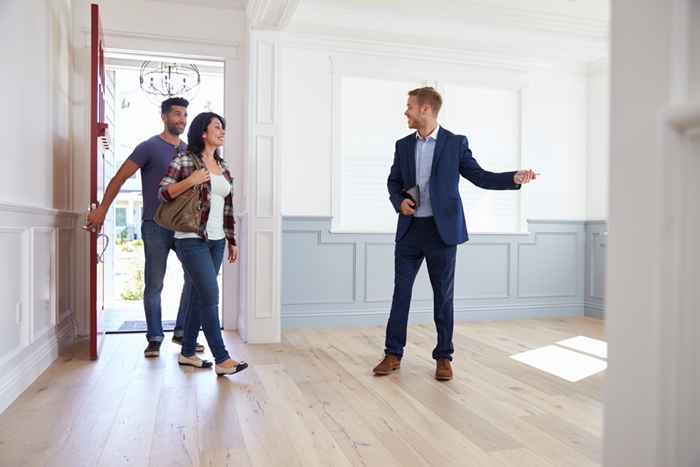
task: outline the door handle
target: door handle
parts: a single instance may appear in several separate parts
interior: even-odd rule
[[[109,245],[110,241],[110,240],[109,236],[103,233],[98,233],[97,236],[98,240],[101,236],[105,240],[104,245],[101,252],[97,255],[96,260],[96,264],[104,263],[104,255]]]

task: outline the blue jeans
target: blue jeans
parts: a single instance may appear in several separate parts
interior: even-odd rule
[[[174,237],[174,232],[163,228],[153,221],[144,220],[141,226],[142,238],[144,243],[145,265],[145,274],[144,307],[147,326],[147,341],[162,341],[164,337],[162,325],[161,300],[161,292],[163,288],[163,282],[167,266],[167,261],[170,250],[175,248]],[[191,283],[186,272],[183,286],[174,334],[179,336],[183,335],[184,324],[191,304]]]
[[[184,334],[181,353],[188,357],[194,355],[197,336],[201,327],[217,364],[230,358],[223,341],[220,323],[218,316],[219,292],[217,278],[223,258],[225,246],[225,240],[207,240],[190,238],[192,239],[175,239],[176,252],[186,272],[190,276],[192,285],[192,307],[185,320]]]
[[[414,282],[424,258],[426,261],[434,298],[434,320],[437,331],[437,344],[432,353],[434,359],[446,358],[451,360],[454,350],[453,343],[454,311],[453,304],[456,257],[456,246],[444,244],[438,232],[433,217],[413,218],[408,233],[395,245],[395,284],[392,305],[386,331],[385,353],[395,355],[401,358],[406,344],[408,319]]]

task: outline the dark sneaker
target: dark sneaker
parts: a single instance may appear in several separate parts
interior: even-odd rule
[[[147,348],[144,351],[144,355],[146,358],[150,358],[159,357],[159,355],[161,343],[160,341],[149,341]]]
[[[172,342],[178,344],[178,345],[182,345],[183,341],[183,336],[179,336],[173,335]],[[196,343],[196,347],[195,350],[197,353],[201,353],[205,350],[203,345],[199,343]]]

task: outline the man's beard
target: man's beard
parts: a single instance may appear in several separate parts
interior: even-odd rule
[[[172,125],[174,126],[168,126],[167,129],[169,133],[173,135],[178,136],[184,132],[184,128],[182,128]]]

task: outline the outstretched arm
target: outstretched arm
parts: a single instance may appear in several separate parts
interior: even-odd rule
[[[123,184],[139,169],[139,165],[127,158],[120,167],[117,172],[110,181],[107,186],[101,202],[97,208],[90,212],[87,216],[87,221],[83,228],[98,233],[101,229],[110,206],[118,194]]]
[[[461,175],[477,186],[485,189],[498,190],[508,190],[519,189],[522,183],[527,183],[524,181],[516,184],[516,175],[521,172],[512,171],[500,173],[496,173],[484,170],[473,157],[468,145],[468,139],[464,137],[461,144],[459,170]],[[531,179],[534,179],[534,174]]]

